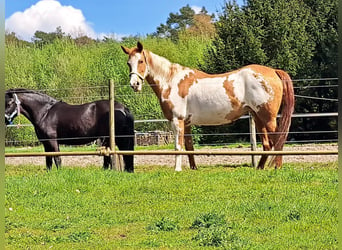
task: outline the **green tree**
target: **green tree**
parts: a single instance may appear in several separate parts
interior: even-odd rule
[[[252,0],[248,0],[245,5],[241,7],[234,2],[226,2],[217,22],[215,23],[217,35],[208,49],[201,69],[210,73],[219,73],[229,71],[251,63],[256,63],[283,69],[291,74],[293,79],[306,78],[336,77],[337,69],[337,0]],[[337,112],[337,102],[316,99],[296,98],[296,113],[319,112]],[[337,130],[336,118],[322,120],[293,119],[292,123],[295,128],[305,131],[318,131]],[[321,88],[311,88],[299,93],[303,95],[321,98],[337,99],[337,91],[333,89]],[[318,81],[295,81],[295,87],[322,84]],[[237,131],[243,127],[240,123],[229,127],[228,131]],[[317,132],[317,135],[309,134],[310,139],[322,138],[327,136]],[[228,130],[223,127],[224,132]],[[329,82],[322,82],[328,85]]]
[[[213,15],[209,15],[205,7],[202,7],[200,13],[196,14],[194,10],[188,5],[186,5],[179,10],[179,13],[170,13],[167,19],[166,24],[161,24],[157,27],[157,31],[152,35],[162,38],[170,38],[174,41],[179,41],[179,34],[191,28],[191,33],[195,33],[195,35],[203,33],[203,31],[207,31],[211,35],[213,31],[212,23],[211,22],[214,16]]]
[[[11,32],[7,30],[6,29],[5,36],[5,44],[7,45],[11,45],[17,47],[25,47],[33,45],[28,42],[20,39],[19,39],[16,33],[15,32]]]
[[[49,33],[37,30],[34,34],[34,36],[32,39],[35,45],[39,46],[37,47],[41,47],[44,45],[50,44],[54,42],[56,40],[60,40],[65,37],[70,39],[70,36],[65,34],[65,32],[63,32],[61,27],[59,26],[58,25],[55,32],[49,32]]]
[[[338,50],[337,16],[338,0],[304,0],[310,11],[310,22],[308,26],[308,31],[314,44],[314,50],[310,62],[302,68],[299,78],[325,79],[326,78],[336,78],[338,70],[337,64]],[[320,80],[296,82],[297,86],[304,87],[297,90],[297,95],[312,97],[314,98],[296,98],[296,110],[301,113],[310,112],[322,113],[331,112],[337,112],[338,107],[337,96],[337,87],[329,87],[329,85],[337,85],[337,80]],[[294,125],[304,131],[316,130],[317,131],[337,131],[337,117],[322,117],[324,118],[296,119]],[[337,139],[337,135],[333,133],[319,133],[312,135],[304,133],[300,136],[304,139],[310,139],[314,138],[321,139],[328,139],[333,138]],[[308,85],[318,87],[305,88]],[[325,85],[327,87],[319,87]]]
[[[243,66],[247,64],[256,63],[284,69],[292,75],[296,75],[299,69],[306,65],[310,60],[314,46],[309,34],[306,30],[309,20],[309,12],[302,1],[294,0],[279,0],[275,1],[254,0],[252,1],[247,1],[246,5],[241,7],[234,2],[227,2],[219,19],[216,23],[217,39],[214,40],[213,45],[209,50],[207,59],[202,68],[209,72],[225,72]]]

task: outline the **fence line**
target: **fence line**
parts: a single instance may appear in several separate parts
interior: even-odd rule
[[[223,151],[219,152],[215,151],[157,151],[153,150],[149,151],[122,151],[114,150],[102,149],[99,151],[67,152],[41,152],[19,153],[5,153],[5,157],[16,157],[39,156],[65,156],[88,155],[95,155],[99,156],[108,155],[127,155],[131,154],[138,155],[186,155],[190,154],[195,155],[249,155],[251,156],[267,154],[268,155],[334,155],[338,154],[338,151],[271,151],[266,152],[262,151]],[[297,114],[293,114],[293,117],[319,117],[338,116],[338,112],[333,112],[329,113],[319,113]],[[136,123],[149,122],[164,122],[169,121],[166,119],[152,119],[148,120],[139,120],[135,121]],[[312,131],[312,133],[324,133],[334,133],[338,131]],[[241,133],[221,133],[220,135],[241,135]],[[240,117],[240,119],[246,119],[250,117],[248,114],[244,116]],[[22,126],[34,126],[31,124],[23,124]],[[14,127],[18,125],[6,125],[9,127]],[[243,134],[247,134],[251,135],[251,132]],[[297,132],[288,132],[291,133],[299,133]],[[207,135],[205,134],[199,134],[202,135]]]
[[[296,118],[317,117],[327,117],[338,116],[338,112],[332,112],[330,113],[312,113],[302,114],[304,113],[295,114],[294,113],[292,117]],[[244,133],[226,133],[204,134],[189,134],[187,135],[196,136],[213,136],[211,135],[220,136],[218,135],[225,136],[229,136],[234,135],[232,136],[243,135],[251,135],[251,132],[246,132]],[[83,137],[63,138],[59,138],[54,140],[61,140],[59,141],[74,139],[72,140],[83,139],[91,139],[93,138],[94,140],[103,138],[107,138],[110,136],[104,136],[100,137]],[[289,134],[311,133],[336,133],[339,131],[304,131],[306,132],[300,131],[290,131]],[[149,119],[147,120],[136,120],[133,122],[137,123],[164,122],[170,122],[166,119]],[[5,125],[8,127],[32,127],[34,126],[30,123],[31,124],[23,124],[17,125],[13,124],[9,125]],[[238,118],[241,119],[247,119],[251,117],[249,115],[245,115]],[[119,135],[115,137],[128,137],[128,135]],[[136,134],[140,134],[144,132],[136,132]],[[6,141],[13,143],[17,141]],[[255,134],[257,135],[261,134],[256,132]],[[272,133],[277,135],[277,132]],[[30,140],[26,140],[27,143]],[[52,140],[50,139],[45,139],[48,140]],[[280,117],[280,115],[277,116]]]
[[[72,100],[81,100],[88,99],[92,100],[97,99],[101,99],[108,98],[108,95],[97,95],[99,96],[94,96],[88,97],[80,96],[68,97],[65,99]],[[338,85],[309,85],[307,86],[294,86],[294,89],[303,90],[305,90],[311,88],[328,88],[338,87]],[[307,78],[309,79],[295,79],[291,80],[294,82],[309,81],[329,81],[338,80],[338,78],[315,78],[311,79]],[[326,98],[318,97],[314,97],[299,95],[295,95],[295,97],[310,99],[318,100],[333,101],[337,103],[338,99]],[[37,91],[44,92],[42,93],[51,91],[54,92],[65,90],[74,90],[74,88],[58,88],[60,89],[52,88],[45,88],[47,89],[42,89]],[[79,87],[79,89],[108,89],[108,86],[104,85],[99,85],[97,86],[83,87]],[[126,84],[122,85],[121,83],[119,86],[114,86],[115,89],[122,88],[130,88],[130,85]],[[140,93],[139,96],[156,96],[152,93]],[[118,97],[127,96],[129,96],[124,94],[115,95]]]
[[[316,81],[334,81],[339,79],[335,77],[330,77],[332,78],[308,78],[296,79],[292,79],[292,82],[297,82]],[[312,88],[329,87],[338,87],[338,85],[316,85],[318,86],[313,85],[309,85],[307,86],[294,86],[294,89],[302,89],[304,90],[308,88]],[[52,91],[73,90],[76,88],[69,88],[66,87],[62,88],[46,88],[38,90],[39,91],[43,92]],[[79,89],[93,89],[108,88],[108,85],[97,85],[95,86],[81,86],[77,88]],[[119,86],[117,85],[116,84],[115,89],[125,87],[130,88],[130,86],[127,82],[127,84],[122,84],[122,82]],[[83,82],[83,84],[89,84],[89,82]],[[92,84],[96,84],[96,82],[91,82]]]
[[[252,156],[252,163],[254,163],[254,156],[257,155],[334,155],[338,154],[338,150],[326,151],[259,151],[238,151],[162,151],[158,150],[144,151],[121,151],[115,149],[115,144],[111,143],[114,141],[114,132],[113,128],[114,114],[113,110],[111,110],[111,130],[110,135],[111,145],[109,149],[102,148],[96,151],[70,152],[41,152],[19,153],[5,153],[5,157],[16,157],[39,156],[64,156],[87,155],[114,155],[114,157],[118,155],[209,155],[248,155]],[[337,116],[337,113],[319,114],[312,113],[310,114],[303,114],[307,116],[312,115],[311,117]],[[114,89],[113,81],[110,81],[110,98],[111,102],[114,102]],[[250,127],[253,129],[250,129],[253,138],[255,137],[255,128],[253,128],[253,122],[250,118]],[[251,140],[252,150],[253,150],[253,145],[256,145],[256,139],[252,139]],[[153,119],[154,122],[158,121],[168,121],[165,119]],[[300,114],[294,114],[293,117],[304,117],[302,116],[297,116]],[[242,119],[248,118],[251,116],[243,116]],[[338,78],[328,78],[331,80],[335,80]],[[113,109],[114,105],[111,105],[111,109]],[[313,80],[319,80],[317,79],[310,79]],[[58,89],[59,91],[62,89]]]
[[[204,155],[208,156],[231,155],[253,155],[251,156],[260,155],[337,155],[339,150],[319,151],[257,151],[214,151],[210,150],[202,151],[185,151],[163,150],[150,150],[128,151],[114,150],[102,149],[104,150],[94,151],[68,152],[33,152],[9,153],[5,153],[5,157],[25,157],[48,156],[72,156],[93,155],[98,156],[121,155]]]
[[[330,101],[338,102],[338,99],[325,98],[319,97],[314,97],[299,95],[295,95],[293,96],[307,99],[319,100]]]
[[[301,113],[293,114],[292,117],[300,118],[313,117],[327,117],[338,116],[338,112],[328,112],[326,113]],[[137,123],[154,122],[167,122],[170,120],[164,119],[148,119],[144,120],[136,120],[133,122]],[[242,116],[238,119],[245,119],[249,118],[249,115],[245,115],[243,116]],[[34,126],[30,123],[26,124],[21,124],[18,126]],[[6,127],[16,127],[19,125],[11,124],[10,125],[6,125]],[[276,116],[278,117],[278,118],[282,116],[280,115]]]

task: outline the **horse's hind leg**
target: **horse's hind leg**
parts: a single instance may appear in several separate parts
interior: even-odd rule
[[[103,161],[103,169],[105,169],[105,170],[109,168],[110,165],[112,169],[112,164],[111,157],[109,156],[104,156]]]
[[[193,145],[193,141],[191,133],[191,126],[185,126],[184,140],[185,145],[185,149],[188,151],[193,151],[194,149]],[[188,155],[190,167],[192,169],[197,169],[194,158],[194,155],[190,155],[190,154]]]
[[[274,151],[281,151],[283,148],[283,143],[281,146],[278,142],[279,134],[277,134],[278,130],[276,118],[272,119],[266,124],[267,131],[267,135],[266,136],[270,139],[268,139],[270,147],[270,151],[273,147],[274,149]],[[282,164],[282,155],[273,155],[270,160],[268,164],[269,167],[275,167],[276,169],[281,168]]]
[[[121,150],[126,150],[133,151],[134,149],[134,134],[132,135],[127,135],[127,137],[120,137],[116,138],[116,143],[120,151]],[[134,155],[123,155],[124,167],[125,171],[133,173],[134,171]]]
[[[270,151],[272,149],[272,145],[271,147],[270,142],[268,136],[266,131],[265,133],[265,129],[261,129],[264,130],[258,133],[261,133],[260,136],[262,143],[263,147],[263,151]],[[263,154],[260,159],[258,164],[257,169],[264,169],[265,164],[267,160],[268,156],[267,154]]]
[[[283,159],[282,155],[277,155],[271,160],[270,165],[270,166],[274,166],[277,170],[278,169],[282,167],[282,157]],[[275,135],[273,138],[275,139],[273,139],[274,145],[274,151],[282,151],[283,149],[283,145],[285,144],[281,144],[281,145],[277,143],[276,142],[277,139]]]
[[[276,125],[275,121],[266,123],[260,119],[256,116],[254,118],[256,126],[258,133],[260,133],[260,138],[263,146],[263,150],[265,151],[269,151],[272,149],[273,145],[273,139],[272,141],[269,137],[269,132],[272,131],[274,132],[275,130]],[[262,155],[259,161],[257,168],[260,169],[264,169],[265,164],[269,155],[265,154],[266,155]]]

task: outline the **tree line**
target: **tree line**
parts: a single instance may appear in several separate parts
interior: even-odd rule
[[[23,87],[42,90],[56,98],[73,103],[83,102],[106,96],[107,89],[98,86],[106,86],[110,78],[116,82],[116,98],[128,106],[138,119],[163,118],[158,102],[150,88],[145,86],[142,94],[133,94],[128,85],[128,68],[126,64],[127,59],[120,49],[121,45],[132,47],[138,39],[150,50],[175,62],[187,66],[200,69],[208,73],[219,73],[229,71],[251,63],[255,63],[282,69],[288,72],[293,79],[307,79],[294,82],[296,97],[295,113],[321,113],[337,111],[337,88],[328,85],[337,85],[337,80],[307,80],[311,79],[331,79],[337,77],[337,0],[249,0],[241,7],[234,1],[223,2],[222,9],[214,15],[208,14],[204,6],[199,13],[195,13],[188,4],[175,13],[170,13],[165,24],[160,24],[154,33],[143,36],[134,36],[126,37],[119,41],[109,37],[97,40],[84,36],[73,38],[59,27],[53,32],[36,31],[31,42],[23,41],[13,32],[7,31],[5,36],[6,50],[5,82],[6,88]],[[325,118],[294,118],[292,124],[293,131],[328,131],[337,130],[337,117]],[[248,122],[241,120],[232,125],[216,127],[196,127],[194,133],[203,134],[215,132],[238,133],[242,129],[248,132]],[[303,133],[301,134],[290,134],[290,139],[337,139],[337,134],[321,133],[313,134]],[[228,141],[221,136],[197,136],[196,140],[201,143]],[[152,124],[140,124],[137,129],[143,131],[163,129],[168,125]],[[248,140],[247,136],[238,136],[230,140]],[[298,97],[300,96],[313,97],[316,99]],[[71,99],[77,95],[78,99]]]

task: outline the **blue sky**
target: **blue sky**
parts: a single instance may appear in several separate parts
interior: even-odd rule
[[[166,23],[167,18],[171,12],[176,13],[180,8],[189,4],[190,7],[199,8],[203,6],[211,13],[221,12],[225,0],[171,0],[167,1],[157,0],[124,0],[122,1],[110,0],[38,0],[7,0],[5,3],[5,26],[6,30],[15,32],[23,39],[29,40],[36,29],[48,32],[54,31],[57,26],[61,26],[63,31],[76,35],[75,33],[83,32],[90,36],[96,37],[100,37],[107,34],[115,34],[116,37],[131,35],[145,35],[156,31],[156,28],[162,23]],[[244,0],[239,0],[238,3],[242,4]]]

